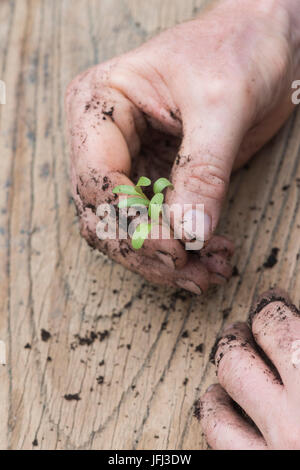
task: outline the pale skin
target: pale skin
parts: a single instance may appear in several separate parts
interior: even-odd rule
[[[79,213],[82,234],[92,246],[154,283],[184,288],[197,294],[204,292],[210,285],[227,282],[231,275],[230,258],[233,252],[233,242],[213,234],[217,227],[232,172],[242,166],[264,145],[274,136],[293,111],[291,83],[299,78],[300,66],[300,5],[298,0],[220,0],[215,2],[195,20],[177,26],[157,36],[133,51],[92,68],[75,78],[69,86],[66,96],[66,107],[70,132],[72,184],[75,202]],[[129,240],[99,240],[96,234],[97,217],[95,208],[102,202],[118,202],[111,190],[117,185],[135,183],[141,174],[154,179],[163,176],[170,178],[175,188],[166,192],[167,202],[171,204],[205,204],[205,248],[198,253],[188,254],[181,240],[147,240],[140,251],[133,251]],[[282,420],[291,420],[290,425],[294,426],[296,400],[288,384],[269,386],[259,378],[261,363],[258,356],[253,365],[254,387],[280,401],[283,415],[273,415],[273,422],[256,421],[258,403],[253,403],[250,410],[247,405],[251,400],[251,389],[241,405],[256,423],[264,437],[245,434],[240,440],[238,435],[227,442],[221,439],[227,432],[228,420],[233,419],[233,430],[241,426],[226,400],[235,382],[241,391],[246,388],[247,378],[241,373],[237,381],[235,374],[218,374],[223,389],[215,387],[204,397],[203,402],[211,401],[214,414],[204,413],[203,426],[213,448],[273,447],[277,445],[293,446],[291,442],[271,436],[268,428],[276,429],[284,437],[286,433]],[[238,326],[240,338],[244,339],[250,333],[242,326]],[[275,343],[270,340],[272,346],[266,351],[271,359],[276,352]],[[243,351],[235,347],[236,361],[242,360]],[[221,432],[211,438],[210,429],[220,427]],[[183,242],[199,235],[185,233]],[[229,385],[222,384],[222,375],[228,375]],[[225,406],[227,414],[222,428],[222,411]],[[185,213],[184,217],[194,219],[194,213]],[[173,229],[176,234],[181,227],[173,223]],[[267,337],[272,339],[274,334],[272,328]],[[264,312],[255,318],[253,327]],[[294,390],[298,383],[294,376]],[[226,364],[223,358],[220,364]]]
[[[252,450],[281,449],[300,450],[300,398],[299,394],[300,384],[300,312],[291,302],[287,294],[276,290],[265,294],[259,299],[250,316],[250,327],[243,323],[228,326],[217,344],[213,355],[219,384],[212,385],[202,397],[195,412],[200,421],[208,442],[213,449],[221,450]],[[235,402],[247,413],[247,418],[235,407]]]

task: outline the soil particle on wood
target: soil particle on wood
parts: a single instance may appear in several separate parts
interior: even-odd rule
[[[64,395],[64,399],[68,401],[77,401],[81,400],[79,393],[74,393],[76,394],[66,394]]]
[[[42,341],[47,342],[51,337],[51,333],[48,331],[44,329],[41,329],[41,337]]]
[[[232,273],[232,277],[238,277],[239,275],[239,271],[236,265],[235,267],[234,265]]]
[[[97,339],[101,342],[109,336],[109,331],[107,330],[103,330],[105,331],[94,332],[96,331],[87,332],[85,336],[81,336],[78,334],[74,335],[75,341],[71,343],[71,348],[72,350],[76,349],[77,346],[91,346]]]
[[[101,342],[109,336],[109,331],[107,330],[105,330],[101,332],[98,332],[99,341]]]
[[[28,343],[24,346],[24,349],[31,349],[31,345],[32,344]]]
[[[229,308],[225,309],[222,311],[223,319],[227,319],[230,314],[232,310],[232,308]]]
[[[32,444],[34,447],[38,446],[38,442],[37,438],[35,438],[32,443]]]
[[[199,344],[197,347],[196,345],[195,352],[200,352],[198,353],[202,354],[204,350],[204,344],[203,343]]]
[[[96,378],[98,384],[101,385],[104,383],[104,376],[98,376],[97,379]]]
[[[194,412],[193,414],[195,418],[199,421],[202,419],[202,405],[201,400],[197,400],[194,404]]]
[[[263,265],[263,267],[268,269],[272,268],[277,264],[278,260],[278,258],[279,248],[273,247],[275,248],[272,248],[271,252],[266,261]]]

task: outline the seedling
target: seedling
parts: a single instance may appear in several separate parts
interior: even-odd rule
[[[150,200],[144,193],[141,187],[147,187],[151,185],[151,181],[148,177],[140,177],[136,186],[122,185],[117,186],[113,189],[113,193],[118,194],[124,194],[131,197],[120,201],[117,206],[120,208],[143,206],[148,207],[148,215],[149,217],[148,222],[140,223],[136,228],[132,238],[132,247],[137,250],[141,248],[152,229],[154,225],[159,223],[160,215],[162,211],[162,206],[164,199],[163,191],[168,187],[173,188],[173,186],[169,180],[165,178],[158,178],[153,185],[153,196]]]

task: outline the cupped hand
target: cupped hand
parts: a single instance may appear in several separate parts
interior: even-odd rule
[[[81,232],[90,245],[106,253],[114,259],[153,282],[182,287],[199,294],[213,283],[224,283],[231,275],[229,259],[233,251],[232,243],[223,238],[213,236],[219,219],[222,205],[233,169],[242,165],[276,133],[293,109],[290,94],[291,81],[297,70],[289,17],[279,2],[268,0],[258,1],[223,0],[194,20],[175,27],[152,39],[134,51],[94,67],[75,78],[67,88],[66,105],[70,134],[73,191],[81,222]],[[183,220],[195,222],[197,204],[204,204],[204,228],[205,248],[199,252],[190,253],[185,250],[184,241],[202,237],[197,233],[184,233],[183,240],[171,239],[147,240],[140,251],[133,250],[129,239],[100,240],[96,234],[98,218],[96,214],[97,206],[103,202],[117,205],[118,199],[112,192],[114,187],[121,184],[133,185],[141,175],[154,179],[164,176],[172,180],[175,190],[167,189],[166,200],[170,204],[189,205],[193,209],[183,214]],[[182,228],[182,221],[173,222],[172,230],[177,235]]]
[[[213,356],[217,369],[219,384],[211,386],[201,399],[195,413],[200,420],[208,442],[213,449],[232,450],[246,450],[281,449],[300,450],[300,312],[291,302],[286,294],[277,290],[266,293],[259,300],[250,315],[250,330],[244,322],[228,326],[217,343]]]

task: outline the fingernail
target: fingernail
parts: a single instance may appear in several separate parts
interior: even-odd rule
[[[173,259],[171,255],[167,253],[161,251],[157,251],[156,254],[156,255],[160,261],[161,261],[168,267],[172,269],[175,269],[175,264]]]
[[[211,385],[207,388],[206,392],[209,392],[213,390],[216,385],[217,384],[213,384]]]
[[[179,287],[189,291],[198,295],[202,295],[202,291],[200,287],[196,285],[193,281],[187,280],[183,280],[179,279],[181,280],[176,281],[176,285]]]
[[[206,241],[211,237],[212,224],[211,216],[198,209],[190,209],[184,214],[183,225],[184,233],[186,237],[191,240],[195,238],[198,240]]]

